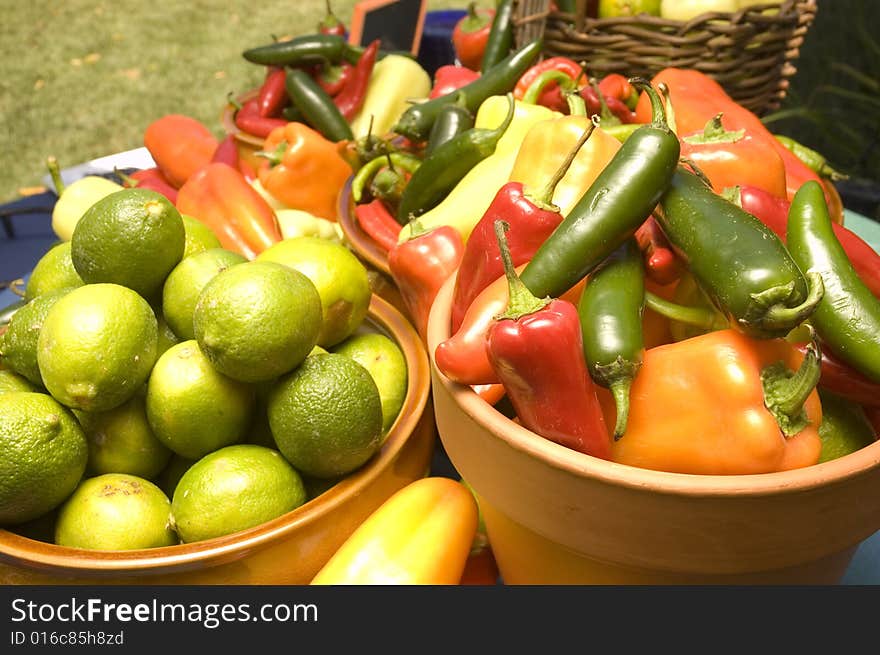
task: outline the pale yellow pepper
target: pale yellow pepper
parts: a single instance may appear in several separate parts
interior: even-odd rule
[[[355,139],[364,137],[369,133],[381,137],[388,134],[402,113],[410,106],[411,102],[427,99],[431,89],[431,77],[417,61],[403,55],[389,54],[375,64],[370,79],[362,107],[354,117],[350,124]],[[372,117],[372,128],[369,127]]]
[[[561,116],[561,114],[545,107],[517,100],[513,119],[496,146],[495,152],[472,168],[438,205],[418,217],[419,230],[428,230],[448,224],[458,231],[465,243],[472,230],[488,208],[497,192],[509,179],[519,149],[527,133],[536,123]],[[509,102],[506,96],[490,96],[480,105],[475,120],[475,128],[493,129],[502,124],[509,110]],[[400,230],[399,243],[413,237],[411,227],[407,225]]]

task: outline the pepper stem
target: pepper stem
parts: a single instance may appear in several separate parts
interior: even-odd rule
[[[618,125],[623,122],[615,115],[611,111],[608,106],[604,96],[595,78],[590,78],[589,83],[597,97],[600,105],[600,112],[601,122],[605,125]]]
[[[552,300],[549,298],[539,299],[530,292],[518,276],[515,269],[507,240],[506,233],[510,227],[508,222],[499,219],[494,222],[494,229],[508,283],[509,296],[508,305],[506,311],[494,317],[497,320],[507,319],[516,320],[526,315],[536,312],[548,304]]]
[[[550,69],[539,74],[529,86],[524,94],[522,99],[524,103],[533,104],[538,104],[538,100],[547,85],[553,82],[557,82],[562,91],[575,90],[576,86],[576,82],[572,78],[562,71],[554,69]]]
[[[668,87],[665,83],[661,82],[658,86],[659,91],[663,98],[666,115],[666,122],[672,132],[677,132],[677,127],[674,109],[672,105]]]
[[[652,109],[652,123],[653,127],[657,127],[671,129],[667,122],[666,113],[663,103],[658,93],[647,79],[639,77],[631,77],[628,81],[632,86],[642,90],[648,94]]]
[[[61,176],[60,169],[57,159],[53,156],[49,156],[47,159],[47,167],[56,190],[56,194],[60,197],[66,188]]]
[[[590,137],[598,123],[595,115],[591,120],[589,125],[584,131],[573,148],[569,152],[564,160],[544,186],[533,194],[530,189],[525,189],[524,194],[528,200],[541,209],[547,209],[553,211],[558,209],[552,201],[555,190],[558,184],[566,174],[580,150]]]
[[[693,145],[728,143],[734,143],[742,139],[745,134],[745,128],[735,131],[731,131],[724,128],[721,120],[724,112],[720,112],[710,119],[706,124],[702,133],[690,135],[681,139],[686,143]]]
[[[751,298],[753,305],[751,309],[755,310],[758,315],[754,321],[745,320],[755,323],[763,329],[771,331],[781,331],[786,333],[807,319],[813,312],[824,296],[824,283],[820,273],[812,270],[806,274],[808,285],[808,296],[802,303],[793,307],[786,306],[785,301],[793,294],[794,285],[785,285],[771,288],[759,294],[752,294]]]
[[[272,167],[278,165],[283,161],[283,156],[289,144],[284,140],[282,140],[273,151],[258,151],[254,153],[255,156],[267,159]]]
[[[614,441],[617,441],[624,436],[627,426],[630,401],[630,393],[632,381],[630,378],[622,378],[610,385],[609,389],[614,399],[616,410],[616,420],[613,435]]]
[[[121,182],[129,187],[135,187],[139,185],[139,181],[135,179],[118,168],[114,166],[113,172]]]
[[[804,358],[798,370],[792,374],[781,361],[764,368],[761,373],[765,405],[774,417],[785,437],[791,437],[802,431],[809,423],[804,407],[806,401],[819,382],[821,371],[821,357],[815,338],[807,345]]]
[[[717,312],[711,309],[681,305],[667,300],[649,291],[645,291],[645,305],[653,311],[671,320],[698,328],[710,330],[724,329],[730,326],[728,322]]]
[[[568,105],[569,115],[576,116],[587,116],[586,104],[583,98],[577,90],[573,90],[564,92],[565,98]]]

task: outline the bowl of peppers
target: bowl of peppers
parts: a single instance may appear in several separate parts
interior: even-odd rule
[[[472,230],[457,270],[443,283],[432,304],[427,327],[436,427],[451,461],[476,492],[502,578],[510,584],[825,584],[839,582],[860,542],[880,529],[880,451],[877,400],[880,383],[880,254],[836,219],[825,188],[817,179],[800,179],[790,199],[758,206],[758,190],[742,182],[736,197],[718,191],[700,164],[680,160],[686,144],[672,128],[660,93],[646,80],[634,80],[650,115],[623,141],[579,199],[535,242],[536,223],[515,212],[483,216]],[[481,269],[467,256],[470,240],[489,233],[495,241],[481,240]]]

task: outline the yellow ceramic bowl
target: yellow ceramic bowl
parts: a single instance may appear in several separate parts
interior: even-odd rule
[[[448,337],[454,276],[444,286],[433,305],[428,332],[435,416],[441,441],[455,467],[480,497],[490,543],[506,584],[701,584],[769,584],[832,583],[840,581],[859,543],[880,529],[880,441],[834,461],[791,471],[759,475],[710,476],[667,473],[618,464],[581,454],[542,438],[516,424],[482,401],[470,388],[451,382],[438,371],[432,357],[437,344]]]
[[[425,476],[429,469],[436,436],[430,403],[428,359],[416,332],[400,313],[375,294],[370,305],[369,324],[396,340],[402,349],[408,365],[408,387],[403,407],[380,452],[362,468],[315,499],[274,520],[242,532],[196,543],[135,551],[101,552],[68,548],[29,539],[0,529],[0,584],[306,584],[361,522],[396,491],[412,481]]]

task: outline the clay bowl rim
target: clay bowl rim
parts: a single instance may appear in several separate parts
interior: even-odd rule
[[[777,494],[798,493],[837,483],[880,467],[880,440],[855,452],[833,460],[794,470],[760,474],[722,475],[687,474],[652,470],[608,461],[572,450],[541,437],[512,421],[484,401],[469,387],[449,380],[437,368],[434,356],[436,345],[447,337],[452,294],[456,275],[452,275],[441,288],[432,307],[428,328],[428,348],[432,371],[435,377],[451,394],[456,404],[472,421],[514,449],[535,458],[547,466],[580,477],[590,477],[611,485],[670,495],[705,497],[757,497]],[[444,435],[437,430],[442,441]]]
[[[373,326],[395,339],[403,351],[408,365],[407,390],[402,408],[378,454],[361,469],[338,483],[319,496],[282,516],[244,531],[203,541],[156,548],[124,551],[93,551],[60,546],[31,539],[0,528],[0,561],[58,572],[98,574],[103,573],[157,573],[209,565],[217,565],[245,557],[251,550],[269,545],[294,533],[303,526],[322,519],[346,503],[376,480],[383,471],[394,464],[400,452],[416,429],[428,406],[430,391],[430,369],[427,354],[415,330],[399,311],[375,293],[371,299],[367,320]]]
[[[359,226],[355,216],[353,199],[351,193],[351,188],[354,175],[351,175],[340,190],[337,203],[338,222],[346,239],[350,242],[360,256],[370,265],[384,274],[391,275],[388,259],[388,253],[365,232]]]

